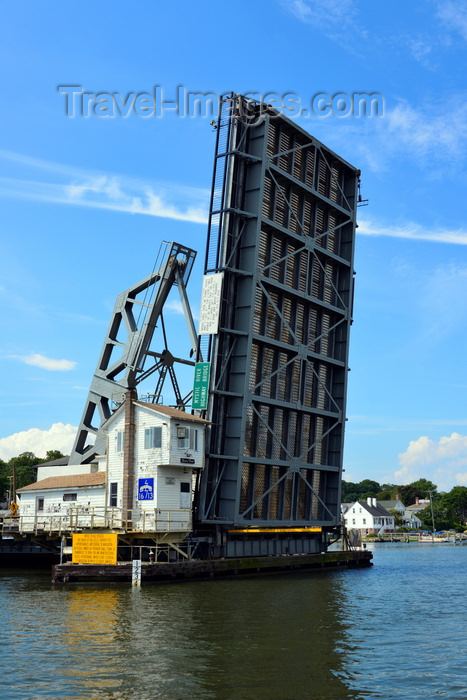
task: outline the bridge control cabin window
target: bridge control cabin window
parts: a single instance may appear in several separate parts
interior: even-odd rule
[[[118,431],[117,434],[117,440],[116,451],[119,452],[123,451],[124,447],[124,432],[122,431]]]
[[[116,482],[112,482],[109,486],[109,506],[112,507],[117,507],[118,484],[117,482]]]
[[[183,449],[189,449],[194,451],[198,451],[198,430],[194,428],[182,427],[178,427],[177,430],[178,446]]]
[[[159,425],[159,427],[153,427],[145,429],[144,440],[144,448],[147,449],[157,448],[161,448],[162,438],[162,429]]]

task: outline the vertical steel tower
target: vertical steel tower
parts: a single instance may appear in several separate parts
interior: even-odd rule
[[[212,422],[205,470],[201,477],[197,510],[198,531],[213,529],[217,532],[215,554],[223,556],[317,552],[325,550],[328,531],[340,523],[339,512],[347,382],[349,333],[352,317],[354,240],[359,172],[294,123],[267,106],[231,93],[220,101],[205,269],[205,276],[217,275],[221,285],[218,332],[200,336],[198,358],[211,363],[211,382],[207,417]]]

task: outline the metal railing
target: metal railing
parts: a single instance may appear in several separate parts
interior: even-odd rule
[[[58,535],[85,530],[101,529],[118,530],[135,533],[157,533],[186,532],[192,530],[192,509],[173,509],[169,510],[155,509],[148,510],[136,509],[125,511],[119,508],[109,507],[95,507],[71,506],[66,513],[48,513],[39,511],[33,515],[21,515],[4,518],[2,531],[23,534],[37,534],[42,533]]]

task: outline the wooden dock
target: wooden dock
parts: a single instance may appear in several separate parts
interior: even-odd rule
[[[202,560],[190,560],[171,563],[142,563],[141,576],[143,582],[163,582],[186,581],[197,579],[209,579],[252,575],[331,570],[345,568],[364,568],[372,565],[372,553],[367,551],[355,551],[334,551],[321,554],[313,554]],[[52,566],[52,583],[85,582],[132,582],[132,562],[123,562],[115,565],[96,565],[65,563]]]

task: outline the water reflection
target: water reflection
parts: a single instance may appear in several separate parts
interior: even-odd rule
[[[49,577],[29,572],[0,572],[0,628],[2,632],[2,677],[0,689],[5,700],[73,699],[136,700],[220,699],[265,700],[395,698],[418,700],[429,697],[467,698],[465,675],[467,660],[467,640],[464,627],[466,613],[467,546],[375,545],[375,567],[367,570],[166,585],[146,585],[140,590],[125,586],[51,586]]]
[[[186,697],[211,698],[351,698],[356,696],[346,688],[340,677],[345,675],[345,664],[339,650],[342,634],[342,586],[328,575],[310,577],[262,579],[147,587],[137,591],[119,591],[118,611],[108,617],[112,632],[112,658],[116,663],[115,685],[111,687],[107,674],[99,688],[102,697],[106,697],[105,689],[123,692],[133,689],[133,697],[178,698]],[[103,664],[95,678],[93,656],[88,656],[87,680],[93,677],[96,683],[102,678]]]
[[[9,698],[127,698],[132,700],[194,698],[283,700],[301,698],[350,700],[361,696],[346,687],[347,665],[342,644],[346,629],[344,582],[332,574],[315,574],[169,585],[147,585],[140,589],[118,586],[113,588],[96,586],[55,588],[45,585],[25,590],[9,589],[9,597],[20,598],[28,623],[20,628],[9,650],[16,657],[9,662],[15,669],[11,681]],[[18,654],[25,652],[28,663],[17,664]],[[34,668],[34,678],[28,679],[28,668]]]

